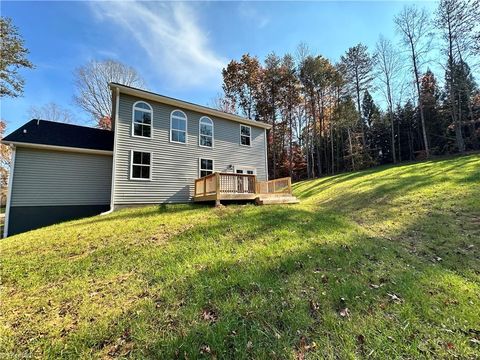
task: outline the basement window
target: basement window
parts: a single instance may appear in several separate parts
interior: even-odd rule
[[[130,180],[151,180],[151,167],[152,153],[148,152],[131,151],[131,171]]]

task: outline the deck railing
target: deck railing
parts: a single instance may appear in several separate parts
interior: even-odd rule
[[[256,175],[232,173],[214,173],[195,180],[195,192],[194,196],[197,198],[204,197],[213,197],[217,200],[221,199],[222,195],[231,197],[236,194],[244,196],[259,194],[291,194],[291,178],[287,177],[268,181],[257,181]]]

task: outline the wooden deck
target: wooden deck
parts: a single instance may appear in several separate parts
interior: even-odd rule
[[[254,200],[260,205],[286,203],[298,203],[298,200],[292,195],[291,182],[291,178],[289,177],[266,181],[257,181],[256,175],[228,173],[219,173],[217,172],[195,180],[195,188],[194,201],[198,202],[205,201],[215,201],[216,205],[220,205],[221,200]]]

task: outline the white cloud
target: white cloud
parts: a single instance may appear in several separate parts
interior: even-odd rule
[[[241,2],[238,6],[238,11],[241,16],[245,18],[258,28],[261,29],[267,26],[270,22],[270,18],[264,14],[258,11],[257,4],[253,3],[245,2]]]
[[[198,24],[195,10],[190,4],[178,3],[163,3],[128,1],[117,1],[113,2],[92,2],[91,7],[98,18],[118,26],[128,34],[146,53],[150,61],[148,72],[154,71],[163,78],[172,82],[172,87],[199,86],[218,85],[221,78],[221,69],[226,65],[226,60],[217,55],[210,46],[207,34]],[[125,47],[129,47],[129,43],[125,43]]]

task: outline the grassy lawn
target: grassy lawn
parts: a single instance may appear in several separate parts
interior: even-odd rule
[[[0,357],[91,358],[304,358],[478,358],[480,351],[480,154],[471,156],[356,172],[294,184],[295,193],[302,201],[297,205],[273,206],[230,206],[218,209],[196,205],[158,206],[126,210],[37,230],[0,241],[2,280],[0,315]]]

